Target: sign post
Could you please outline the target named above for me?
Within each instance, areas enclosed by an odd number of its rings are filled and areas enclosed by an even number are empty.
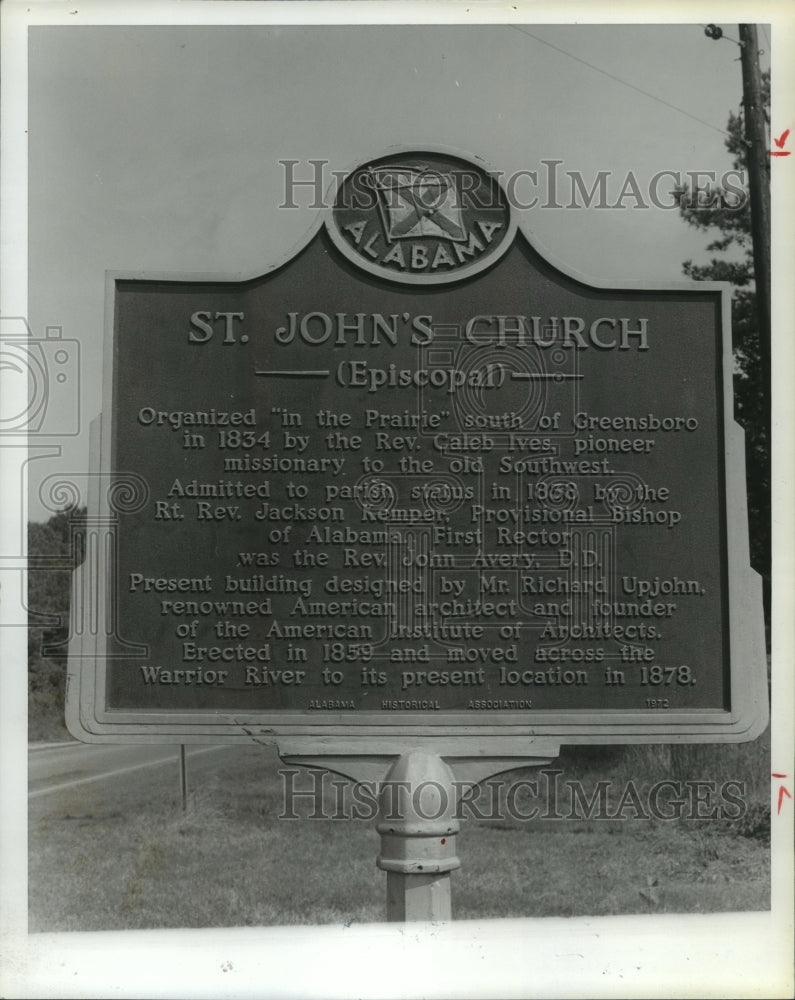
[[[430,820],[411,802],[397,820],[381,800],[379,866],[388,872],[389,919],[442,918],[449,912],[449,872],[457,867],[453,780],[472,784],[505,769],[552,760],[562,743],[723,742],[755,739],[767,725],[767,687],[760,585],[748,564],[742,434],[733,421],[728,291],[708,282],[650,289],[596,286],[550,263],[520,229],[497,176],[457,154],[428,150],[396,152],[356,168],[341,182],[300,252],[262,275],[109,275],[105,395],[88,500],[91,524],[108,526],[74,585],[96,603],[71,645],[66,722],[83,741],[268,742],[286,759],[381,781],[384,796],[396,782],[436,788],[440,815]]]
[[[450,873],[461,866],[456,853],[456,839],[460,826],[455,814],[456,798],[451,771],[438,756],[414,750],[396,760],[381,789],[378,830],[382,841],[377,866],[387,872],[386,911],[388,921],[430,920],[448,920],[452,918]],[[417,808],[418,789],[424,791],[431,802]],[[398,800],[401,789],[408,793],[402,808]]]
[[[182,813],[187,811],[188,792],[187,785],[187,771],[186,748],[185,744],[181,742],[179,750],[180,796]]]

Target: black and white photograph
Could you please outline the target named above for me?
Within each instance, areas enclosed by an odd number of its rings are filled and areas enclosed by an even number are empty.
[[[795,305],[791,293],[795,191],[795,16],[786,2],[666,4],[272,2],[223,0],[64,3],[8,0],[0,10],[2,84],[0,180],[0,796],[0,996],[15,997],[791,997],[793,987],[793,403]]]

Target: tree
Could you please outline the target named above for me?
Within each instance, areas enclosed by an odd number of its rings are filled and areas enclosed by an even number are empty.
[[[29,564],[27,598],[28,609],[34,616],[28,631],[28,653],[29,671],[44,672],[61,669],[65,662],[65,653],[54,656],[43,656],[42,649],[53,644],[64,642],[68,637],[68,627],[72,570],[80,561],[72,551],[71,524],[74,517],[80,516],[80,512],[65,511],[55,515],[43,523],[31,522],[28,527],[28,558]],[[60,619],[59,625],[38,625],[35,615],[46,615]]]
[[[765,417],[770,405],[770,387],[764,376],[755,294],[750,200],[746,198],[741,206],[735,207],[737,200],[715,185],[701,200],[702,208],[696,204],[695,193],[686,186],[678,190],[680,213],[687,224],[706,232],[718,230],[719,236],[705,247],[709,253],[717,254],[706,265],[697,265],[690,259],[683,264],[683,273],[695,280],[718,280],[730,282],[733,286],[732,315],[734,358],[734,399],[736,420],[743,426],[746,436],[746,471],[752,565],[764,578],[766,617],[769,623],[771,530],[770,507],[770,450]],[[734,170],[745,171],[747,156],[742,112],[729,114],[726,147],[732,155]],[[769,73],[763,75],[763,93],[766,110],[769,106]]]
[[[82,536],[73,530],[85,519],[85,509],[72,509],[56,514],[44,523],[30,522],[28,526],[28,546],[27,605],[29,613],[28,642],[29,740],[63,738],[66,734],[63,721],[66,666],[66,642],[69,636],[69,619],[72,572],[83,560]],[[56,619],[57,624],[41,625],[41,615]],[[43,655],[47,646],[56,646],[59,651],[54,655]]]

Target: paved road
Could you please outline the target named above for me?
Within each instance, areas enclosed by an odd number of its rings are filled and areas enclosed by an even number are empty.
[[[42,809],[89,811],[101,804],[106,807],[122,799],[128,807],[151,802],[153,798],[178,798],[180,794],[179,745],[92,745],[70,743],[31,746],[28,753],[28,781],[30,806],[38,813]],[[275,751],[266,748],[241,745],[188,746],[186,753],[187,786],[189,794],[220,767],[278,766]]]
[[[93,782],[115,779],[123,780],[134,772],[154,768],[171,768],[178,776],[179,746],[139,745],[106,746],[71,743],[69,744],[42,745],[29,748],[28,763],[29,798],[35,798]],[[209,752],[218,754],[227,748],[221,746],[189,748],[186,756],[190,763],[196,757]]]

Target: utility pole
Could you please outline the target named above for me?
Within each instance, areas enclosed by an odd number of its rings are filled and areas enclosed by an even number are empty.
[[[764,387],[769,389],[771,376],[771,297],[770,229],[771,221],[769,176],[769,156],[758,54],[757,26],[750,24],[739,24],[743,89],[744,127],[748,166],[754,267],[761,361]],[[771,424],[769,404],[765,409],[765,429],[769,449]]]

